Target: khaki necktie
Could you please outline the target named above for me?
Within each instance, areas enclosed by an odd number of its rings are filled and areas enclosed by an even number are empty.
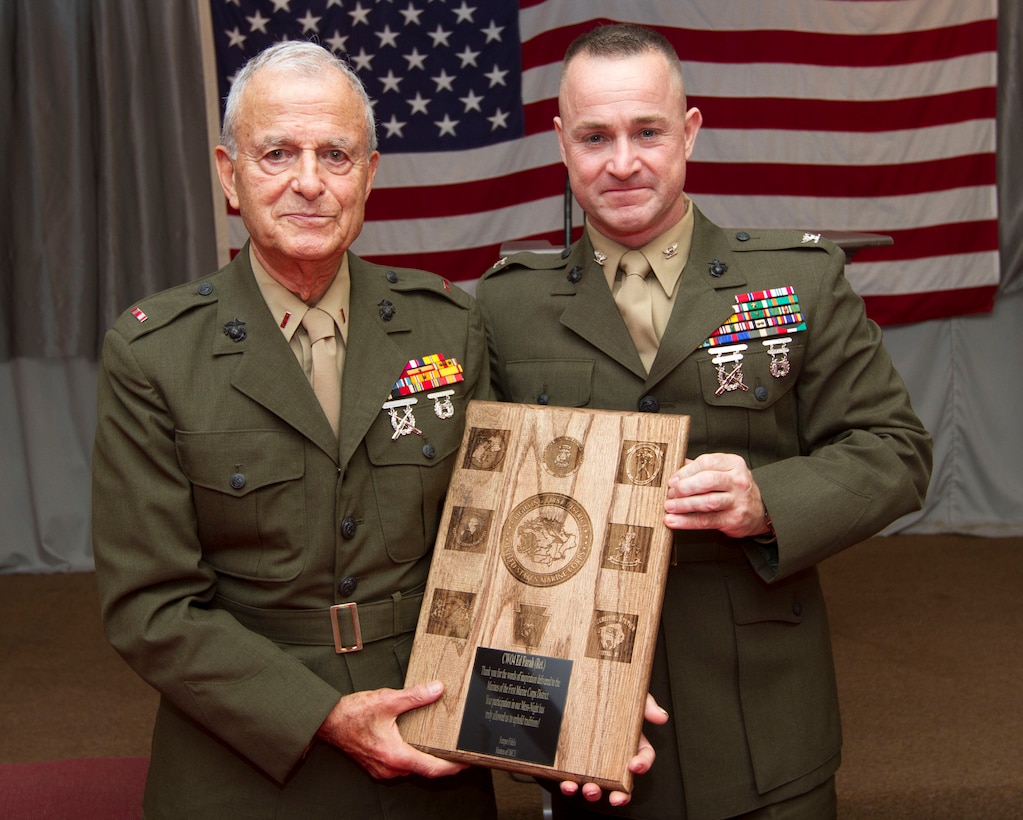
[[[340,412],[340,384],[337,343],[335,332],[335,323],[328,313],[318,308],[309,308],[302,320],[302,324],[309,336],[312,362],[310,380],[315,394],[335,434],[338,435]]]
[[[634,250],[625,253],[619,265],[625,277],[615,296],[616,303],[635,344],[642,362],[648,373],[656,355],[659,343],[653,324],[652,303],[646,276],[651,272],[651,266],[642,252]]]

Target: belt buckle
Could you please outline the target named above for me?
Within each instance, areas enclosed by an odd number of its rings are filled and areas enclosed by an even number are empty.
[[[357,602],[346,603],[330,606],[330,616],[335,648],[337,655],[362,650],[363,644]],[[355,643],[350,646],[343,645],[338,616],[338,611],[344,609],[350,612],[355,639]]]

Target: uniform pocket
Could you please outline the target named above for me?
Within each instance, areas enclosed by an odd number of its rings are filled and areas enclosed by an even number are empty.
[[[366,435],[365,442],[371,468],[368,479],[372,484],[375,503],[373,510],[385,549],[390,559],[398,564],[421,559],[433,546],[449,481],[464,428],[466,398],[457,394],[450,397],[455,412],[449,416],[437,412],[434,400],[424,393],[418,394],[410,416],[405,416],[404,408],[396,409],[399,430],[405,424],[416,429],[404,435],[395,430],[388,413],[383,412]]]
[[[305,474],[304,443],[297,434],[281,430],[246,430],[242,431],[176,432],[176,450],[181,467],[191,483],[199,537],[202,543],[204,558],[217,572],[251,580],[282,582],[294,579],[302,571],[305,560],[307,535],[305,494],[302,480]]]

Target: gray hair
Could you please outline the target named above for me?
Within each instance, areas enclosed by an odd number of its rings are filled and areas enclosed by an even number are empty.
[[[298,41],[284,41],[269,47],[249,60],[235,78],[226,101],[223,125],[220,143],[234,160],[237,156],[237,135],[239,102],[249,82],[258,71],[265,68],[283,68],[308,77],[320,76],[324,69],[335,70],[347,80],[364,104],[368,155],[377,149],[377,138],[374,114],[371,101],[359,77],[351,65],[315,43]]]

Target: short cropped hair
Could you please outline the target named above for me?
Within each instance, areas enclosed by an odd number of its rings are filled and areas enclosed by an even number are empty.
[[[684,96],[684,82],[683,73],[678,54],[668,39],[655,30],[632,24],[609,24],[599,26],[579,36],[568,46],[563,61],[561,75],[561,84],[563,85],[569,65],[574,58],[581,55],[610,58],[635,56],[648,52],[660,53],[666,58],[671,72],[678,80]]]

